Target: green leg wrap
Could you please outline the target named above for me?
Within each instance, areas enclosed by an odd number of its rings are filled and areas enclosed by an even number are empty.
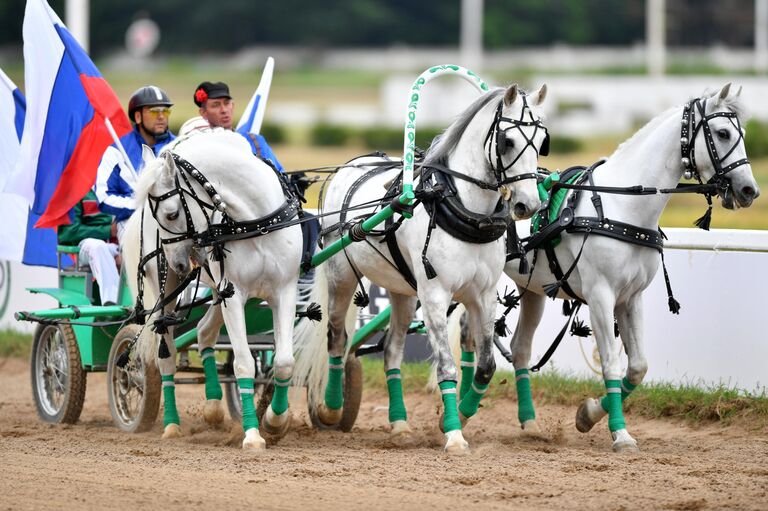
[[[205,391],[206,399],[209,400],[214,399],[221,400],[223,396],[222,388],[219,381],[214,352],[214,349],[209,347],[202,350],[201,356],[205,377]]]
[[[621,399],[622,403],[635,389],[637,386],[630,383],[626,377],[624,377],[621,382]],[[603,409],[607,412],[609,411],[608,404],[608,397],[604,396],[601,400],[601,404]]]
[[[404,404],[403,395],[401,375],[400,369],[391,369],[386,372],[387,385],[389,397],[389,422],[391,423],[399,420],[406,421],[407,417],[406,409]]]
[[[325,395],[325,404],[330,409],[337,410],[343,408],[343,382],[344,362],[342,357],[329,357],[329,375]]]
[[[291,378],[283,379],[276,377],[274,381],[275,388],[271,404],[273,412],[277,415],[282,415],[288,408],[288,390],[291,382]]]
[[[259,425],[254,403],[254,378],[237,378],[241,398],[242,406],[242,416],[243,430],[248,431],[249,429],[258,428]]]
[[[471,417],[476,414],[481,400],[488,388],[488,384],[484,385],[478,384],[476,381],[471,384],[470,389],[461,399],[459,406],[459,410],[464,417]]]
[[[163,423],[164,427],[170,424],[175,424],[179,425],[180,421],[175,399],[175,392],[174,375],[163,375],[161,377],[163,392],[164,402]]]
[[[521,424],[525,422],[536,418],[532,397],[529,369],[520,369],[515,371],[517,396],[518,396],[518,418]]]
[[[626,428],[622,407],[621,380],[605,380],[605,384],[607,393],[603,401],[603,405],[608,413],[609,417],[608,424],[611,432]]]
[[[462,351],[461,356],[461,380],[459,396],[462,400],[471,387],[474,378],[475,362],[475,352],[470,352]]]
[[[459,419],[456,401],[456,382],[448,380],[438,383],[441,390],[444,407],[443,430],[446,433],[452,431],[461,429],[461,424]]]

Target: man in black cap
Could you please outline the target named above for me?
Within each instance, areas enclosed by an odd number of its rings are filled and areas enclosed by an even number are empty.
[[[207,81],[200,84],[196,89],[194,95],[194,102],[199,108],[200,115],[208,122],[211,127],[221,127],[228,130],[233,130],[233,118],[234,104],[227,84],[220,82],[213,83]],[[264,160],[269,160],[282,173],[283,168],[263,136],[249,132],[242,128],[238,132],[245,137],[251,147],[253,154]]]

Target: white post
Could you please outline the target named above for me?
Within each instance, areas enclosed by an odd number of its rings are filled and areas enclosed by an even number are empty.
[[[460,59],[463,66],[478,70],[482,68],[483,50],[483,0],[462,0],[461,5],[460,26]]]
[[[761,74],[768,72],[768,0],[755,0],[755,20],[754,24],[755,42],[754,66],[756,73]]]
[[[651,76],[658,77],[663,76],[665,71],[665,0],[646,0],[646,50],[647,68],[648,72]]]
[[[73,36],[87,53],[89,52],[89,0],[67,0],[65,15],[67,28],[71,32]]]

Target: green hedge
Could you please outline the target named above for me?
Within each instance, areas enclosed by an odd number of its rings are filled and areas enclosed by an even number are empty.
[[[550,140],[550,154],[566,154],[578,152],[583,149],[583,144],[582,140],[576,138],[564,136],[552,136]]]
[[[310,140],[313,145],[322,146],[340,146],[344,145],[349,141],[350,133],[348,129],[341,126],[321,123],[316,125],[311,129],[310,136]]]
[[[768,155],[768,125],[752,119],[747,124],[746,128],[745,143],[747,154],[749,158],[756,158]]]
[[[363,130],[361,136],[363,145],[368,149],[389,151],[402,150],[404,133],[402,128],[373,127]],[[416,129],[416,143],[417,147],[424,149],[428,148],[436,136],[440,134],[443,130],[438,128],[425,127]]]

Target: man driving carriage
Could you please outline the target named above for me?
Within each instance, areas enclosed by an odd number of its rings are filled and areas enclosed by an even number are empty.
[[[140,88],[133,93],[128,102],[128,115],[135,128],[120,139],[130,163],[137,173],[141,172],[142,162],[142,145],[150,146],[156,156],[169,142],[175,139],[168,126],[172,103],[165,91],[155,86],[149,85]],[[118,148],[113,143],[105,152],[99,165],[95,190],[100,209],[105,213],[113,215],[117,226],[118,237],[120,237],[125,222],[133,212],[133,188],[135,177]]]

